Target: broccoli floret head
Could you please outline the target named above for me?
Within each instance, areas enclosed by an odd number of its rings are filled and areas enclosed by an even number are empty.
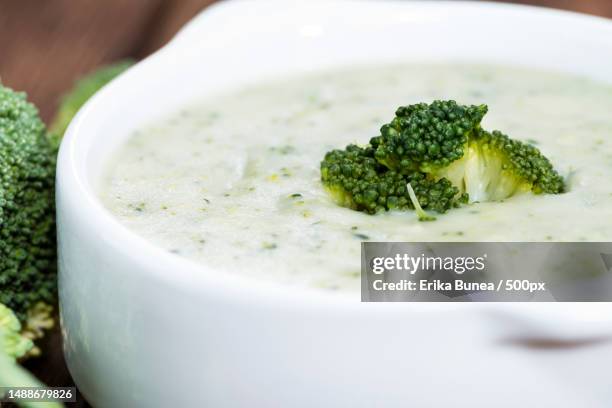
[[[512,139],[498,131],[488,132],[481,129],[468,140],[463,157],[444,168],[439,168],[434,173],[436,177],[443,177],[448,179],[463,192],[467,193],[470,202],[499,201],[519,193],[531,191],[535,194],[558,194],[565,191],[565,183],[563,178],[557,173],[552,164],[537,148],[529,144]]]
[[[460,200],[459,190],[444,179],[436,180],[429,178],[423,173],[416,171],[406,174],[391,170],[380,164],[374,157],[374,149],[369,146],[364,148],[354,145],[349,145],[345,150],[333,150],[327,153],[321,164],[321,175],[323,184],[333,198],[339,205],[372,214],[380,211],[391,210],[412,210],[416,208],[444,212],[458,204]],[[408,184],[412,187],[418,202],[414,202],[410,195]]]
[[[39,302],[51,303],[55,300],[56,260],[54,212],[54,193],[55,151],[46,136],[45,127],[39,117],[37,109],[27,101],[24,93],[17,93],[0,85],[0,302],[12,309],[22,322],[26,319],[28,309]]]
[[[463,156],[467,141],[480,127],[480,123],[487,111],[487,105],[471,106],[458,105],[455,101],[435,101],[430,104],[421,103],[397,108],[395,119],[381,127],[381,135],[371,139],[370,143],[374,147],[376,159],[387,167],[403,173],[411,172],[417,170],[427,172],[446,166]]]

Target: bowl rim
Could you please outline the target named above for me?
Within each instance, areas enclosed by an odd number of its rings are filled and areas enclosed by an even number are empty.
[[[113,250],[130,258],[135,258],[149,277],[161,280],[166,284],[180,286],[183,290],[214,293],[221,295],[238,296],[246,301],[253,301],[276,304],[280,301],[295,307],[320,308],[329,309],[330,305],[339,310],[353,311],[358,307],[361,313],[376,313],[383,308],[387,314],[401,313],[407,309],[425,311],[482,308],[484,304],[428,303],[411,302],[397,303],[368,303],[356,302],[355,293],[341,293],[306,287],[300,287],[244,277],[238,274],[218,273],[215,269],[164,250],[125,226],[106,209],[94,190],[90,187],[86,174],[82,174],[77,163],[82,147],[77,141],[82,138],[81,133],[85,133],[89,118],[109,100],[118,85],[118,81],[113,81],[94,96],[78,113],[68,128],[59,153],[57,178],[58,192],[58,213],[61,209],[61,201],[78,202],[78,206],[71,206],[80,220],[87,220],[88,226],[102,236],[111,238],[106,240]],[[533,6],[475,1],[426,1],[400,2],[396,0],[376,1],[379,6],[391,4],[415,8],[427,13],[437,8],[470,8],[482,12],[494,10],[498,13],[507,10],[524,15],[563,19],[565,23],[569,22],[604,27],[612,33],[612,20],[600,17],[566,11]],[[225,13],[235,12],[251,2],[247,0],[215,3],[206,9],[184,27],[169,44],[127,71],[131,73],[162,62],[175,48],[184,46],[193,40],[199,26]],[[500,302],[486,306],[489,310],[531,308],[527,305],[517,306]],[[371,2],[356,0],[332,1],[346,7],[372,6]],[[287,6],[282,0],[267,0],[266,3]],[[571,305],[567,304],[547,307],[559,308]],[[299,7],[293,2],[291,7]]]

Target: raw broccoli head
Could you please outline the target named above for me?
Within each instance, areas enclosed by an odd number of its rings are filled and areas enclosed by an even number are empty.
[[[39,302],[53,302],[55,298],[56,246],[55,242],[54,195],[55,152],[46,136],[45,127],[39,117],[37,109],[26,101],[25,94],[15,92],[0,85],[0,302],[12,309],[21,321],[25,320],[28,310]]]
[[[53,144],[58,146],[68,126],[76,114],[85,103],[97,92],[109,82],[133,65],[134,61],[130,60],[124,60],[99,68],[92,73],[80,79],[68,93],[63,96],[57,113],[49,128],[50,137]]]
[[[467,141],[480,127],[480,123],[487,111],[487,105],[471,106],[458,105],[455,101],[435,101],[430,104],[423,103],[401,107],[397,109],[395,118],[381,128],[381,135],[371,139],[370,143],[374,147],[376,159],[387,167],[403,173],[411,172],[416,170],[430,172],[435,169],[446,166],[463,156]]]
[[[322,182],[333,198],[339,205],[372,214],[380,211],[391,210],[413,210],[420,207],[441,212],[445,212],[450,208],[457,205],[461,198],[458,189],[453,186],[446,179],[436,180],[428,178],[425,174],[415,171],[408,174],[404,174],[389,169],[377,162],[374,156],[374,149],[370,147],[363,148],[350,144],[345,150],[334,150],[327,153],[321,164]],[[408,184],[413,188],[418,202],[414,202],[409,193]]]
[[[48,134],[35,107],[26,101],[26,94],[14,92],[0,84],[0,303],[12,309],[23,325],[23,332],[33,339],[41,338],[44,330],[53,327],[52,306],[56,298],[56,257],[54,193],[55,164],[57,149],[68,123],[87,100],[99,89],[130,66],[131,61],[124,61],[98,70],[79,81],[71,92],[64,97],[62,105],[53,123],[53,132]],[[29,354],[40,352],[34,347]]]

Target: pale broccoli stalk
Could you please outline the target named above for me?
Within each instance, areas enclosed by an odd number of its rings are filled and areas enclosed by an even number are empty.
[[[0,352],[0,387],[41,387],[44,385],[26,370],[19,365],[16,361],[5,354]],[[18,405],[25,408],[61,408],[65,406],[57,402],[27,402],[18,402]]]
[[[437,218],[429,214],[422,208],[419,202],[415,192],[410,183],[408,183],[406,187],[411,201],[418,216],[420,221],[435,221]]]
[[[28,310],[26,319],[21,332],[22,336],[31,340],[35,341],[44,337],[46,332],[54,327],[55,323],[53,315],[54,310],[53,306],[40,302]],[[41,350],[34,342],[34,346],[29,351],[25,357],[36,357],[41,355]]]
[[[0,303],[0,387],[38,387],[43,385],[39,381],[19,365],[16,360],[25,356],[34,348],[33,341],[21,334],[21,324],[13,312],[9,308]],[[36,403],[20,402],[21,406],[28,408],[44,407],[49,408],[58,408],[63,407],[63,404],[52,402],[40,402]]]
[[[34,347],[32,340],[26,337],[21,334],[21,324],[11,309],[0,303],[0,348],[6,355],[14,360],[24,356]]]

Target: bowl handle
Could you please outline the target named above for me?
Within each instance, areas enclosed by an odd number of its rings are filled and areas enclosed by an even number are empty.
[[[564,342],[585,342],[612,339],[612,302],[560,302],[556,303],[502,303],[489,305],[488,313],[500,327],[502,335],[505,339],[515,340]]]

